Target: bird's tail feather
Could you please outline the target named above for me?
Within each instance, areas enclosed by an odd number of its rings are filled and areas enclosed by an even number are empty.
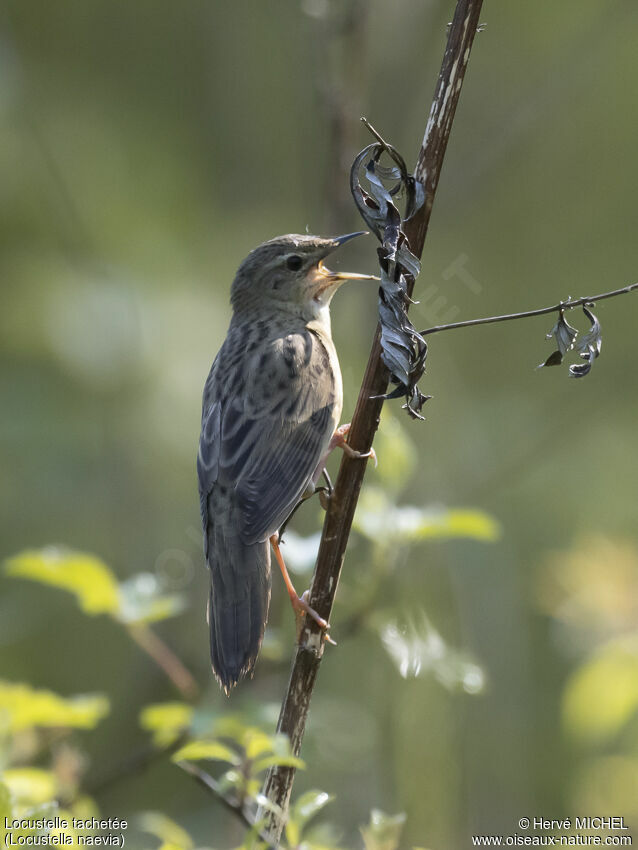
[[[227,523],[212,521],[208,525],[206,555],[211,574],[211,587],[208,611],[210,638],[211,661],[214,674],[227,695],[239,680],[253,669],[263,638],[268,615],[271,587],[270,552],[268,541],[246,545]]]

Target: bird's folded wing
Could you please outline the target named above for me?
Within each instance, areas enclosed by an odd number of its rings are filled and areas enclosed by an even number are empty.
[[[238,530],[245,545],[264,540],[278,530],[306,488],[328,444],[340,406],[325,345],[308,331],[273,340],[270,346],[255,353],[241,376],[223,383],[228,394],[223,395],[215,379],[221,363],[228,369],[229,357],[218,357],[209,382],[211,389],[206,393],[198,465],[203,517],[206,521],[209,496],[216,485],[234,489],[240,522]]]
[[[306,419],[282,419],[281,415],[274,414],[248,419],[244,413],[233,416],[233,404],[222,418],[222,433],[220,471],[224,478],[234,483],[241,505],[242,527],[240,532],[244,543],[249,544],[266,539],[277,531],[296,504],[306,487],[324,451],[331,432],[334,405],[328,404],[310,411]]]
[[[219,460],[221,440],[221,403],[218,401],[213,403],[204,411],[197,458],[197,469],[202,519],[206,519],[208,509],[207,505],[208,497],[219,475]]]

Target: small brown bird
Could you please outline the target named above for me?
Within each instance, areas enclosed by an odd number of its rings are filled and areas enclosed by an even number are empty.
[[[336,430],[343,402],[341,373],[331,334],[329,307],[334,293],[347,279],[375,280],[373,276],[329,271],[322,263],[326,256],[360,232],[330,239],[307,235],[285,235],[265,242],[252,251],[240,266],[230,290],[233,313],[227,336],[213,364],[204,388],[201,432],[197,465],[205,554],[212,577],[208,613],[212,670],[226,693],[254,667],[265,631],[271,590],[270,549],[272,545],[294,608],[312,616],[325,628],[329,626],[297,594],[289,578],[277,543],[277,532],[304,494],[313,491],[330,450],[338,445],[359,457],[346,443],[348,425]]]

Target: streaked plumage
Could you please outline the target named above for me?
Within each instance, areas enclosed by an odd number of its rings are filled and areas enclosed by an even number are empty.
[[[342,391],[340,370],[330,331],[329,303],[336,289],[348,276],[334,274],[325,269],[320,261],[343,241],[290,234],[259,245],[241,265],[232,287],[233,314],[228,333],[208,376],[203,395],[202,426],[197,466],[206,559],[212,575],[208,617],[213,671],[226,693],[253,667],[263,638],[271,590],[270,536],[275,534],[313,480],[313,475],[326,452],[341,415]]]

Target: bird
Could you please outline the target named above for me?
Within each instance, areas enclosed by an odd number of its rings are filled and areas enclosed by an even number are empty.
[[[337,426],[342,413],[343,393],[340,367],[331,333],[330,302],[342,283],[353,280],[379,280],[373,275],[330,271],[324,264],[325,257],[364,231],[332,238],[295,234],[280,235],[259,245],[241,262],[231,287],[232,316],[225,340],[216,356],[204,387],[197,469],[205,557],[211,575],[207,613],[212,671],[227,696],[242,678],[253,672],[266,627],[271,591],[271,545],[296,614],[312,616],[325,631],[328,624],[294,590],[279,547],[278,531],[303,497],[313,493],[331,449],[339,446],[354,457],[368,457],[371,453],[355,452],[347,443],[349,425]]]

